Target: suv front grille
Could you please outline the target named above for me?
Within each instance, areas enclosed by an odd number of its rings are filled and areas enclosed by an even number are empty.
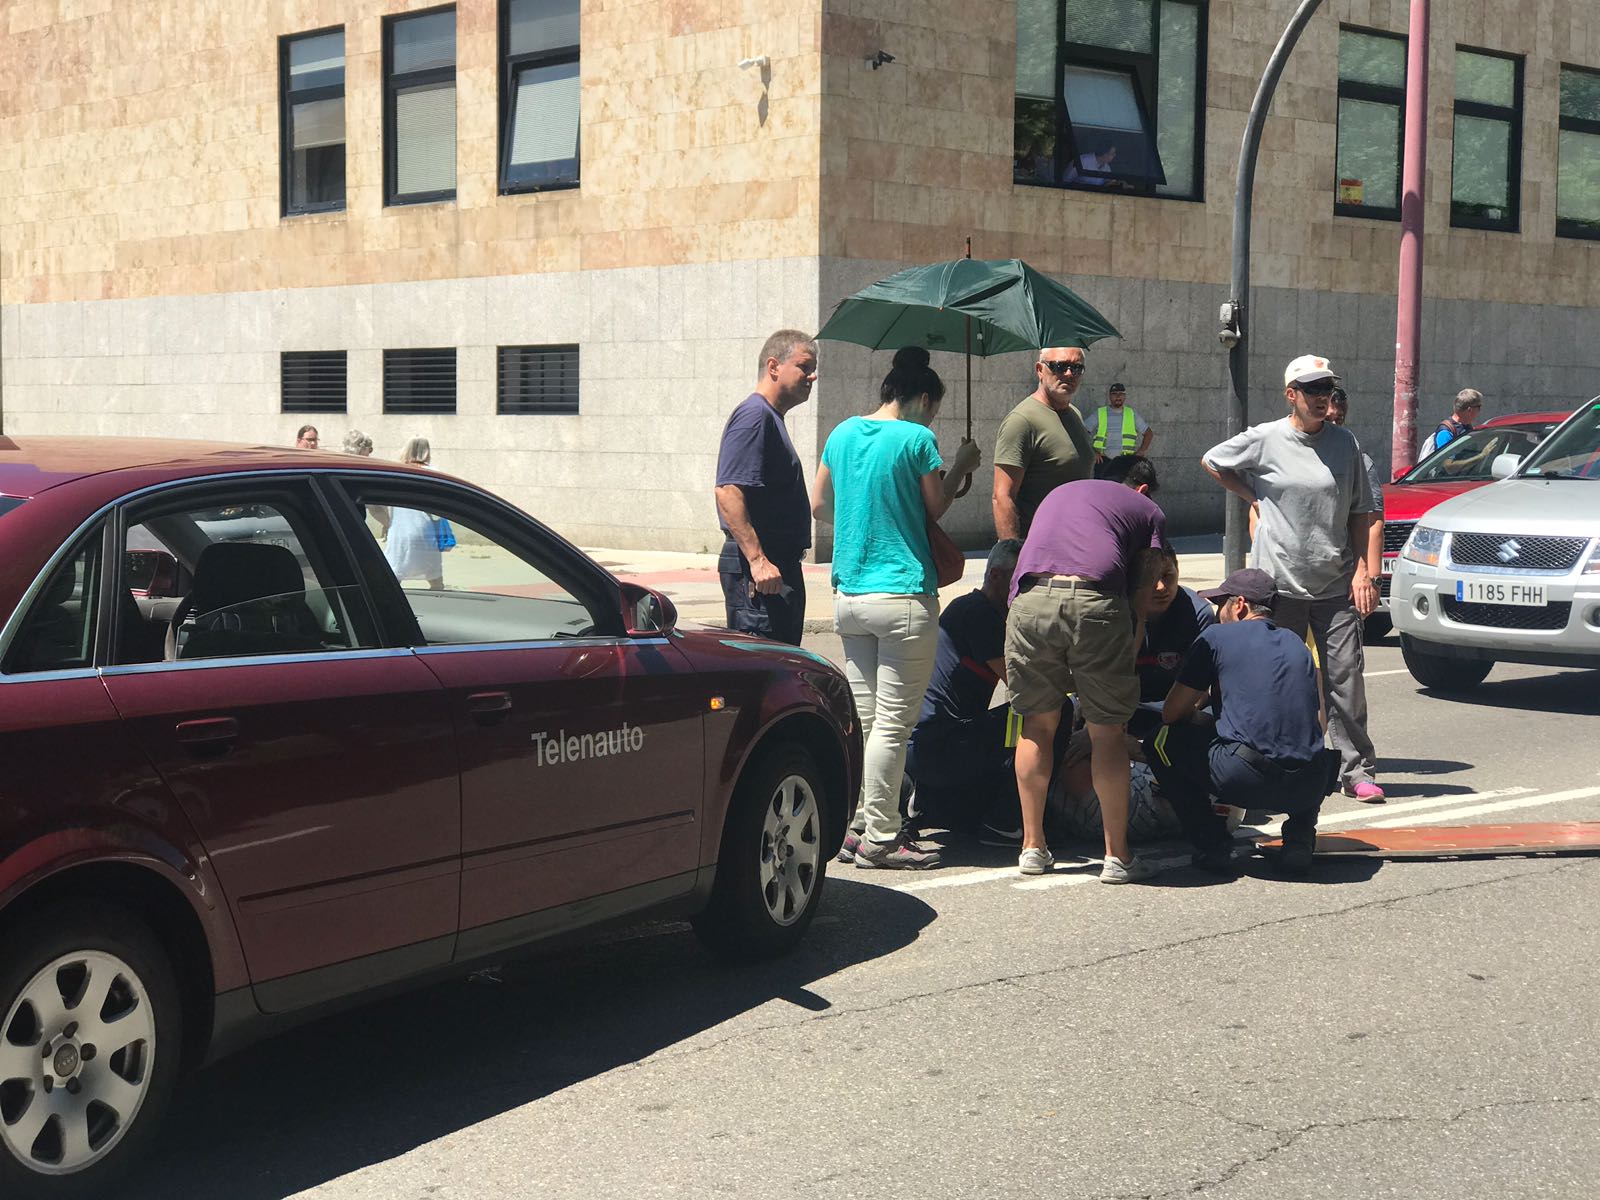
[[[1451,541],[1450,558],[1453,565],[1549,571],[1568,571],[1575,565],[1588,543],[1586,538],[1549,536],[1476,533],[1455,533]]]
[[[1550,603],[1542,607],[1456,601],[1453,597],[1440,597],[1444,615],[1450,620],[1458,624],[1492,628],[1545,631],[1558,631],[1566,628],[1570,615],[1571,603],[1566,601]]]
[[[1384,554],[1399,553],[1417,522],[1412,520],[1406,521],[1386,522],[1383,528],[1383,550]]]

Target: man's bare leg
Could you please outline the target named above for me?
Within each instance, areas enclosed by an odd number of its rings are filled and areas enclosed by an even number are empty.
[[[1061,718],[1059,709],[1048,712],[1024,716],[1015,755],[1015,765],[1023,826],[1023,849],[1045,849],[1044,816],[1047,795],[1054,764],[1054,742]],[[1126,822],[1126,804],[1127,782],[1124,778],[1124,826]]]
[[[1127,863],[1132,859],[1128,838],[1131,766],[1125,738],[1125,726],[1103,724],[1087,723],[1092,747],[1091,768],[1103,824],[1106,854]],[[1021,747],[1019,743],[1018,752],[1019,788],[1021,783]],[[1027,806],[1024,800],[1024,818],[1026,822]]]

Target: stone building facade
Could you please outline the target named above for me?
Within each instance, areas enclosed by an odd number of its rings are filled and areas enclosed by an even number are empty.
[[[781,325],[816,329],[842,296],[904,265],[960,255],[1025,258],[1097,304],[1124,335],[1094,347],[1082,395],[1097,404],[1114,378],[1158,431],[1152,450],[1177,532],[1220,528],[1221,499],[1195,461],[1222,429],[1227,364],[1215,330],[1227,289],[1234,169],[1254,86],[1295,0],[648,0],[293,0],[262,6],[215,0],[0,0],[0,419],[5,433],[185,435],[288,445],[301,422],[317,423],[328,447],[355,426],[391,455],[413,434],[431,438],[436,466],[489,485],[585,545],[701,549],[717,542],[711,484],[721,420],[749,388],[762,336]],[[1557,406],[1600,392],[1600,274],[1583,169],[1600,146],[1583,68],[1600,69],[1600,9],[1585,0],[1494,0],[1435,9],[1432,43],[1423,424],[1463,385],[1480,387],[1494,411]],[[1328,0],[1296,49],[1265,133],[1256,197],[1251,413],[1277,416],[1282,362],[1307,350],[1330,355],[1349,379],[1355,428],[1381,465],[1387,462],[1399,224],[1378,213],[1382,168],[1354,182],[1340,140],[1383,121],[1381,62],[1357,61],[1358,37],[1405,33],[1405,0]],[[1452,225],[1455,131],[1472,117],[1462,48],[1516,60],[1510,229]],[[870,402],[889,356],[826,344],[814,401],[789,419],[808,473],[829,429]],[[576,353],[576,383],[550,412],[508,400],[505,346]],[[999,417],[1030,384],[1026,355],[974,363],[973,428],[988,457]],[[285,355],[341,354],[343,411],[284,412]],[[453,350],[452,412],[407,405],[395,350]],[[1114,131],[1124,165],[1162,158],[1166,175],[1098,176],[1084,158],[1094,124]],[[973,545],[990,536],[986,474],[945,523]],[[937,355],[952,391],[935,432],[953,448],[965,411],[960,358]],[[338,47],[338,129],[308,134],[329,74]],[[396,195],[425,150],[435,192]],[[1022,128],[1025,108],[1055,133],[1053,147]],[[443,53],[423,29],[454,33]]]

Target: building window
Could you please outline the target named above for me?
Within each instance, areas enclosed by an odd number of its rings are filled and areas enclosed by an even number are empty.
[[[501,0],[501,80],[500,191],[511,192],[575,186],[579,178],[579,7],[579,0]]]
[[[1405,36],[1340,28],[1335,212],[1340,215],[1399,220],[1407,48]]]
[[[579,347],[570,344],[541,346],[501,346],[498,350],[498,412],[503,415],[526,414],[577,414],[579,410]]]
[[[347,351],[297,351],[281,353],[281,412],[286,413],[343,413],[347,411]]]
[[[1561,67],[1557,212],[1557,235],[1566,237],[1600,238],[1600,71],[1565,66]]]
[[[1522,119],[1522,59],[1518,57],[1458,48],[1455,63],[1455,96],[1451,208],[1452,226],[1516,232],[1519,226]]]
[[[1018,183],[1116,191],[1199,200],[1203,190],[1204,98],[1207,8],[1203,0],[1017,0],[1017,78],[1014,117],[1014,178]]]
[[[426,349],[385,350],[383,369],[383,413],[388,414],[452,414],[456,412],[457,383],[456,364],[457,357],[455,348],[431,348]]]
[[[456,188],[456,9],[451,8],[386,19],[384,30],[385,203],[392,205],[453,199]]]
[[[345,206],[346,147],[344,85],[345,70],[343,29],[283,38],[280,42],[280,124],[282,209],[285,215],[342,210]]]

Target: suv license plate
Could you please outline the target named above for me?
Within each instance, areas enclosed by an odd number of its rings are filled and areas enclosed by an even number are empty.
[[[1533,607],[1543,607],[1547,603],[1545,586],[1520,582],[1509,582],[1473,579],[1456,581],[1455,594],[1457,601]]]
[[[1388,577],[1394,573],[1398,556],[1384,556],[1381,561],[1381,574]]]

